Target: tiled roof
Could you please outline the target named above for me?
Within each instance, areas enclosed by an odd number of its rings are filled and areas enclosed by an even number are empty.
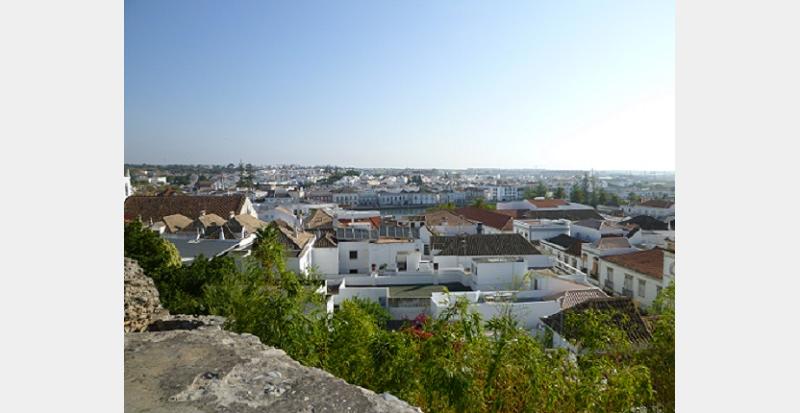
[[[590,218],[591,219],[586,219],[575,222],[572,225],[585,227],[594,229],[599,230],[603,226],[604,222],[603,220]]]
[[[533,245],[520,234],[512,233],[514,234],[479,234],[459,236],[435,236],[431,237],[431,250],[442,250],[436,255],[443,256],[496,256],[519,255],[536,255],[540,253]]]
[[[652,217],[645,215],[641,215],[626,220],[621,222],[623,224],[634,224],[640,227],[645,230],[669,230],[669,225],[662,221]]]
[[[322,209],[314,209],[309,218],[305,223],[305,227],[308,229],[332,228],[333,217],[327,213]]]
[[[589,300],[597,298],[606,298],[609,296],[600,289],[596,288],[591,289],[575,290],[570,290],[565,292],[561,300],[561,308],[564,309],[570,308]]]
[[[189,218],[180,214],[171,214],[173,215],[166,216],[162,218],[168,232],[173,233],[186,229],[191,227],[193,220]]]
[[[372,224],[373,228],[377,229],[381,227],[381,217],[379,216],[373,216],[368,218],[369,222]]]
[[[640,203],[639,205],[647,207],[658,208],[670,208],[674,206],[674,202],[666,200],[652,199],[654,200],[650,200]]]
[[[558,219],[566,219],[571,221],[575,221],[592,218],[602,220],[603,218],[595,209],[576,209],[548,210],[540,211],[533,209],[535,210],[518,210],[516,213],[516,218],[545,219],[549,219],[553,220]],[[507,213],[508,209],[504,211],[498,210],[502,213]]]
[[[456,213],[468,219],[481,222],[485,225],[501,230],[505,231],[513,229],[513,219],[511,216],[482,208],[469,206],[461,208],[455,210]]]
[[[425,220],[425,225],[430,228],[436,226],[469,226],[474,224],[461,216],[453,212],[446,210],[439,210],[437,211],[428,212],[424,214]]]
[[[663,270],[664,250],[656,248],[654,249],[612,256],[608,256],[601,258],[607,261],[643,274],[647,275],[660,280],[663,276]]]
[[[636,343],[646,342],[650,340],[651,336],[648,328],[635,305],[631,299],[627,297],[610,297],[606,298],[590,298],[565,309],[555,314],[542,318],[543,322],[559,334],[569,340],[575,340],[573,332],[564,329],[564,321],[569,314],[580,314],[590,309],[605,312],[612,312],[613,316],[612,323],[617,327],[625,331],[630,341]]]
[[[239,232],[243,229],[248,233],[255,233],[260,229],[266,227],[268,223],[259,219],[248,214],[241,214],[235,216],[227,222],[232,231]]]
[[[629,248],[633,248],[627,238],[623,237],[604,237],[592,243],[591,242],[591,247],[599,249],[606,249]]]
[[[560,234],[547,240],[546,241],[560,246],[566,249],[571,247],[575,244],[581,244],[582,242],[580,239],[572,237],[568,235],[564,234]]]
[[[187,196],[183,195],[173,196],[146,196],[134,195],[126,198],[124,204],[124,219],[127,221],[139,219],[143,222],[158,221],[167,216],[177,214],[183,215],[191,219],[197,219],[203,210],[208,214],[215,214],[221,217],[228,217],[232,210],[235,214],[240,212],[246,199],[244,195],[218,196]]]
[[[318,236],[314,244],[314,248],[336,248],[338,244],[333,234],[333,233],[327,232]]]
[[[220,216],[213,213],[202,215],[197,218],[197,220],[203,227],[207,228],[215,226],[220,226],[224,225],[228,222]]]
[[[309,242],[314,239],[314,234],[303,231],[298,231],[296,235],[294,229],[282,220],[277,220],[270,223],[278,229],[278,241],[284,246],[285,254],[295,256],[299,256],[302,251]]]
[[[568,201],[561,199],[553,199],[537,200],[533,200],[529,199],[528,202],[538,208],[556,208],[560,206],[568,205],[569,203]]]

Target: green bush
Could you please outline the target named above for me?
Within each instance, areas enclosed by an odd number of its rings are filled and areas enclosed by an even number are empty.
[[[261,233],[253,256],[244,259],[240,269],[228,258],[198,259],[190,266],[176,267],[174,257],[164,241],[141,225],[126,226],[125,256],[142,260],[146,272],[155,271],[159,276],[156,285],[170,311],[221,315],[227,318],[227,329],[255,334],[266,344],[280,348],[305,365],[322,368],[350,382],[378,392],[389,392],[429,412],[627,412],[643,407],[656,411],[674,411],[674,306],[671,302],[675,287],[665,289],[658,301],[659,319],[656,324],[651,345],[643,351],[627,344],[626,334],[609,326],[605,315],[590,312],[566,321],[583,347],[597,350],[612,347],[615,351],[590,351],[575,358],[562,349],[552,349],[541,339],[520,328],[507,310],[489,321],[469,311],[466,301],[460,300],[437,318],[419,316],[398,332],[384,329],[389,317],[385,309],[373,302],[359,299],[344,301],[335,314],[326,314],[323,296],[315,293],[315,284],[285,269],[281,249],[270,229]]]

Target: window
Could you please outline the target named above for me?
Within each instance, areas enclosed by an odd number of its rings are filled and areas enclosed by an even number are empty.
[[[607,267],[607,277],[609,278],[613,278],[613,268],[609,267]]]
[[[645,297],[646,280],[640,279],[638,281],[638,296],[641,297]]]
[[[660,293],[662,289],[662,287],[660,286],[656,286],[656,295],[658,296]]]
[[[356,260],[358,257],[358,252],[356,251],[349,251],[349,259],[352,260]]]
[[[357,274],[358,272],[358,270],[356,269],[350,269],[349,272],[351,274]]]
[[[633,281],[633,277],[629,274],[625,274],[624,289],[631,291],[632,291],[633,285],[632,287]]]
[[[423,247],[423,255],[430,255],[430,246],[428,244],[424,244]]]

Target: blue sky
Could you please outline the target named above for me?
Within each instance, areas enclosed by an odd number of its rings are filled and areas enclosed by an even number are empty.
[[[291,163],[360,166],[464,168],[468,167],[674,170],[675,145],[674,128],[675,5],[673,1],[376,1],[288,1],[125,0],[125,161],[131,163],[225,163],[243,161],[258,164]]]

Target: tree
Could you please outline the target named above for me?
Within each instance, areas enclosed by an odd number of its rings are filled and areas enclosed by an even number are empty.
[[[652,379],[656,402],[664,411],[671,412],[675,410],[675,322],[674,303],[675,285],[673,281],[669,286],[663,289],[651,306],[650,310],[657,318],[651,333],[652,337],[650,344],[641,356],[641,362],[649,369]]]
[[[267,275],[278,274],[284,272],[286,268],[285,265],[284,250],[282,245],[279,241],[279,230],[276,223],[273,222],[263,228],[259,229],[256,233],[256,239],[253,244],[252,250],[252,254],[263,268],[267,270]]]
[[[157,277],[160,270],[180,266],[181,262],[180,256],[174,244],[162,238],[154,231],[144,226],[141,221],[137,220],[124,225],[124,256],[136,260],[148,276]]]
[[[452,202],[448,202],[446,203],[438,204],[438,205],[428,208],[427,211],[431,212],[436,211],[447,210],[452,211],[456,209],[456,205]]]
[[[574,184],[571,190],[570,195],[570,201],[577,203],[585,203],[587,202],[586,198],[586,194],[582,188],[582,187],[577,184]]]
[[[640,196],[634,192],[630,192],[628,195],[628,202],[632,204],[641,202],[641,196]]]
[[[479,197],[474,199],[470,205],[470,206],[483,209],[492,210],[496,209],[496,204],[492,203],[488,203],[483,197]]]
[[[238,167],[239,176],[239,180],[236,185],[243,188],[253,188],[254,184],[252,177],[252,165],[248,163],[246,167],[241,161]]]
[[[548,190],[544,183],[540,181],[537,185],[534,190],[534,193],[535,197],[545,197],[547,194]]]
[[[602,189],[598,189],[597,191],[593,192],[593,206],[602,205],[606,205],[608,201],[608,194]]]
[[[559,186],[558,186],[554,192],[554,198],[557,199],[563,199],[566,197],[566,193],[563,187]]]
[[[674,325],[667,322],[675,310],[670,298],[674,296],[674,287],[665,289],[651,308],[659,317],[650,347],[643,351],[631,346],[625,333],[615,328],[609,314],[591,312],[565,321],[582,348],[588,350],[574,357],[562,349],[548,349],[542,341],[519,326],[508,308],[499,306],[500,314],[485,322],[462,296],[436,318],[420,315],[397,331],[385,330],[388,312],[373,300],[345,300],[333,315],[326,314],[324,296],[315,292],[316,286],[286,268],[276,228],[271,226],[259,233],[253,253],[237,265],[229,258],[207,260],[201,257],[188,267],[173,267],[156,285],[171,307],[188,311],[205,312],[226,317],[226,329],[255,334],[265,344],[279,348],[303,364],[324,369],[348,381],[378,392],[389,392],[427,411],[446,412],[508,412],[635,411],[645,407],[649,411],[674,410]],[[165,247],[143,233],[154,254]],[[127,234],[126,252],[135,250],[137,237]]]

